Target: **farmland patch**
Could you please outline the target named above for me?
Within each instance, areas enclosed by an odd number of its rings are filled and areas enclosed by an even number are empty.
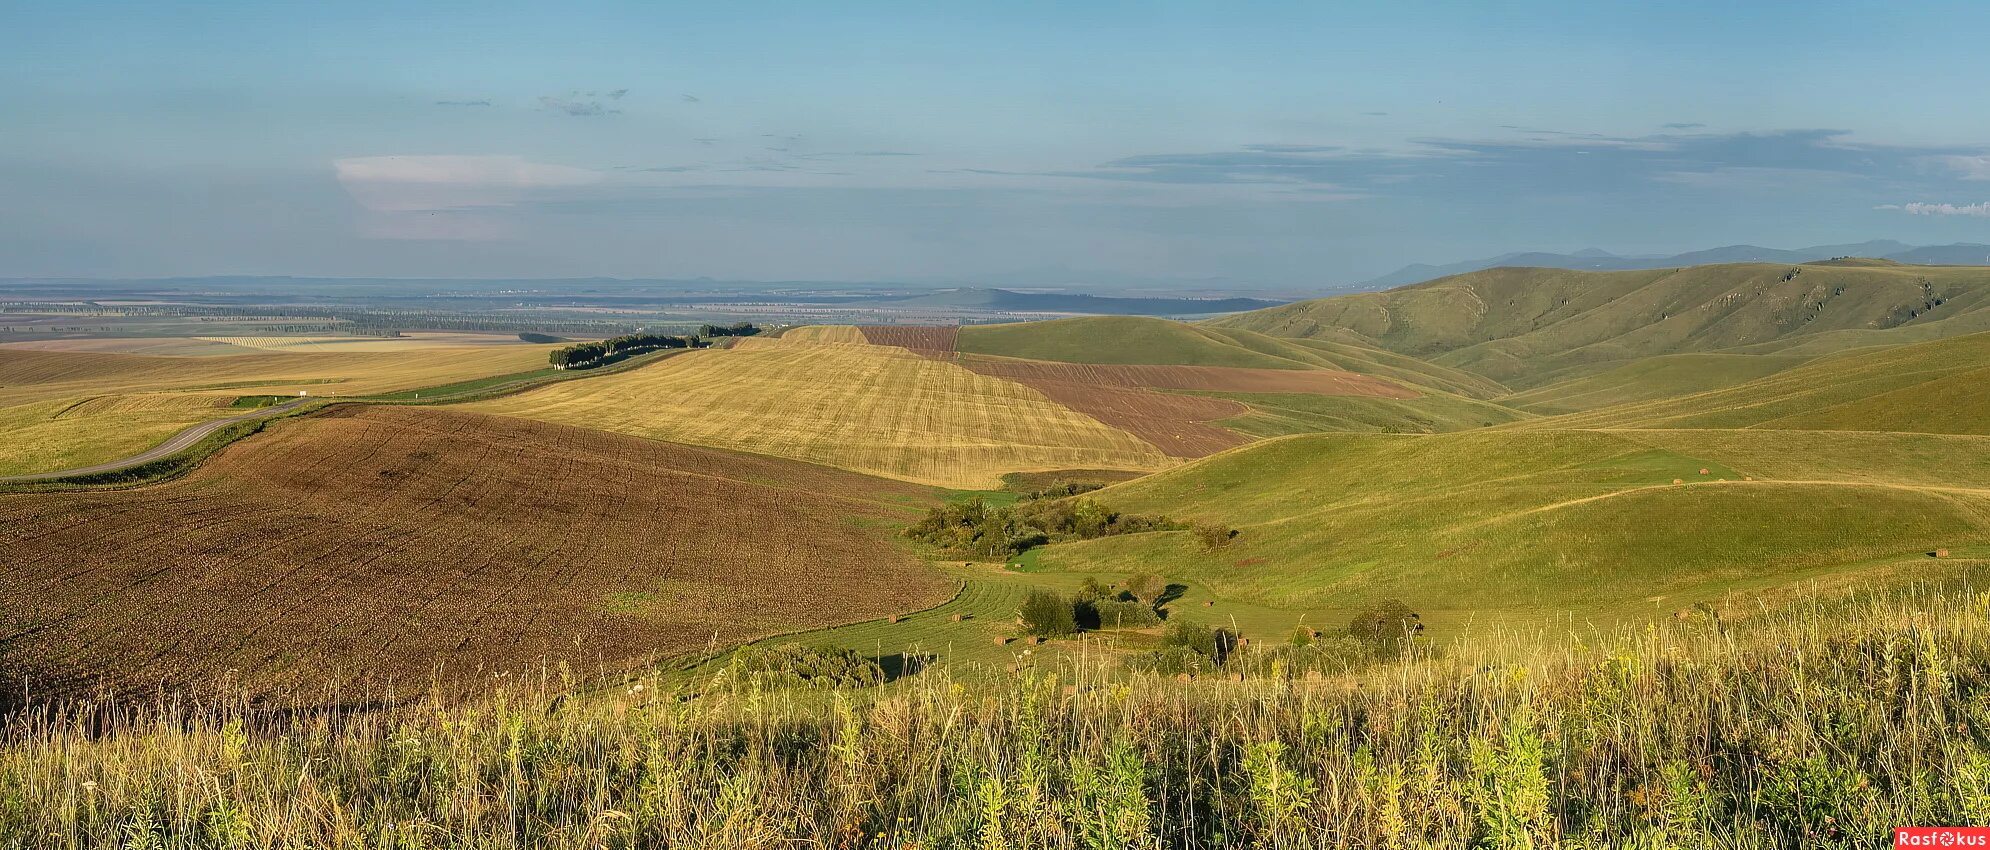
[[[346,406],[288,422],[228,448],[183,480],[130,491],[0,496],[0,627],[6,679],[62,691],[96,684],[221,683],[229,672],[265,693],[358,674],[424,687],[434,675],[455,686],[502,672],[563,663],[583,676],[782,631],[847,622],[930,605],[951,594],[952,585],[907,554],[891,533],[935,496],[925,488],[791,462],[500,417],[423,408]]]

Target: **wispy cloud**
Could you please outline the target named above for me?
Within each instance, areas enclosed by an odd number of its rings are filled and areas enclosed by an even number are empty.
[[[681,95],[682,101],[690,103],[697,103],[701,102],[701,98],[687,93]]]
[[[479,99],[477,100],[439,100],[434,102],[437,106],[458,107],[489,107],[493,105],[491,101],[486,99]]]
[[[542,108],[574,117],[588,117],[620,114],[622,110],[613,107],[601,99],[605,95],[596,91],[572,91],[564,95],[549,95],[538,98]],[[606,93],[605,97],[610,101],[619,101],[628,93],[628,89],[617,89]]]
[[[1707,125],[1703,123],[1687,122],[1675,122],[1661,125],[1663,129],[1678,130],[1692,130],[1705,128]]]
[[[487,240],[504,238],[510,231],[501,210],[521,203],[537,192],[590,185],[601,180],[599,172],[567,166],[533,162],[516,155],[410,155],[341,158],[332,162],[336,178],[349,195],[369,214],[360,220],[361,235],[371,238],[434,240]]]
[[[1990,155],[1946,155],[1938,158],[1938,162],[1965,180],[1990,180]]]
[[[1935,203],[1914,202],[1905,204],[1891,204],[1879,205],[1874,209],[1899,211],[1914,215],[1941,216],[1990,217],[1990,202],[1961,205],[1946,203]]]

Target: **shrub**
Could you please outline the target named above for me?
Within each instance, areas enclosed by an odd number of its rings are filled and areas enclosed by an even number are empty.
[[[1239,636],[1235,632],[1222,628],[1213,628],[1204,624],[1183,620],[1172,620],[1161,641],[1163,649],[1185,649],[1207,658],[1219,668],[1236,648]]]
[[[1387,659],[1401,657],[1414,649],[1416,637],[1424,628],[1419,615],[1400,600],[1390,599],[1378,603],[1356,615],[1349,623],[1347,634],[1367,646],[1375,656]]]
[[[1062,637],[1077,633],[1078,629],[1073,601],[1050,591],[1038,590],[1033,592],[1025,599],[1018,612],[1018,619],[1026,634],[1042,637]]]
[[[1205,548],[1213,549],[1225,546],[1240,533],[1236,530],[1225,526],[1214,524],[1198,524],[1192,529],[1195,535]]]
[[[835,688],[866,687],[882,684],[887,678],[881,665],[877,661],[846,648],[820,649],[792,643],[767,646],[748,646],[737,651],[726,666],[722,680],[726,686],[736,687],[749,683],[775,688]]]
[[[1150,628],[1162,624],[1162,618],[1153,606],[1145,602],[1122,600],[1100,600],[1087,603],[1092,609],[1092,627],[1106,629],[1127,629]]]
[[[1166,590],[1168,584],[1159,576],[1149,573],[1142,573],[1130,577],[1122,583],[1123,588],[1136,599],[1150,605],[1154,604]]]

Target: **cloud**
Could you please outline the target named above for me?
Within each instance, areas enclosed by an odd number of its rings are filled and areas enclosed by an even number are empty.
[[[542,108],[572,116],[581,117],[602,116],[622,113],[620,109],[612,108],[601,101],[597,92],[590,91],[586,92],[574,91],[564,95],[549,95],[538,98]],[[613,100],[618,100],[628,92],[626,88],[607,93],[607,97]]]
[[[1195,184],[1261,185],[1278,192],[1297,186],[1332,187],[1339,191],[1445,199],[1538,196],[1568,197],[1629,196],[1670,191],[1758,191],[1835,186],[1887,194],[1942,190],[1953,178],[1932,179],[1936,170],[1990,179],[1990,148],[1881,146],[1853,142],[1843,130],[1803,129],[1745,133],[1669,133],[1623,136],[1516,127],[1534,137],[1515,140],[1420,138],[1390,149],[1351,149],[1331,145],[1253,144],[1234,150],[1139,155],[1112,160],[1087,169],[1032,173],[1100,180],[1182,185]]]
[[[503,238],[509,233],[509,222],[501,213],[539,193],[590,185],[601,180],[598,172],[566,166],[533,162],[517,155],[411,155],[351,157],[333,161],[337,181],[366,212],[360,223],[361,235],[370,238],[449,240],[489,240]]]
[[[1242,147],[1248,151],[1278,153],[1323,153],[1344,150],[1341,146],[1332,146],[1301,144],[1250,144]]]
[[[1679,122],[1662,124],[1662,129],[1679,130],[1692,130],[1705,128],[1707,125],[1703,123]]]
[[[1990,155],[1947,155],[1936,158],[1938,162],[1965,180],[1990,180]]]
[[[702,102],[700,98],[687,93],[681,95],[681,99],[685,102],[694,103]]]
[[[478,100],[440,100],[433,102],[438,106],[461,107],[488,107],[492,106],[492,101],[485,99]]]
[[[1935,203],[1914,202],[1905,204],[1884,204],[1874,208],[1881,210],[1901,211],[1911,215],[1942,216],[1990,217],[1990,202],[1962,205],[1947,203]]]
[[[1361,113],[1366,116],[1379,117],[1388,116],[1392,113],[1385,111],[1369,111]]]

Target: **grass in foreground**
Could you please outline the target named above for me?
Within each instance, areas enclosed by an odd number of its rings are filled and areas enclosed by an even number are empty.
[[[675,690],[652,678],[581,697],[557,674],[526,682],[494,681],[486,697],[450,706],[419,699],[378,709],[293,713],[164,697],[142,704],[51,707],[11,718],[0,737],[0,846],[17,847],[1085,847],[1882,847],[1894,825],[1983,823],[1990,818],[1990,624],[1983,597],[1960,591],[1803,605],[1726,624],[1689,623],[1543,643],[1535,636],[1482,636],[1448,650],[1327,680],[1293,679],[1272,668],[1247,681],[1185,681],[1126,673],[1083,657],[1055,666],[1022,665],[1005,679],[968,681],[936,668],[875,688],[823,691],[708,680]]]

